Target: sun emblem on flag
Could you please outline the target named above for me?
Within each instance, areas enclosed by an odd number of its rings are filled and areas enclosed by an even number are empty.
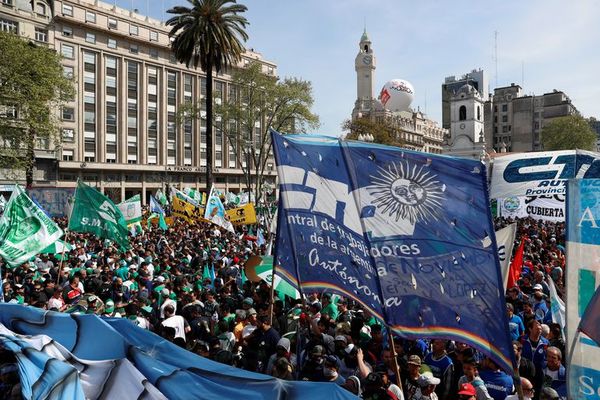
[[[446,187],[437,180],[436,175],[427,170],[425,166],[411,165],[402,161],[398,163],[393,163],[384,168],[380,167],[378,176],[371,175],[372,183],[367,189],[374,198],[373,203],[380,212],[387,214],[397,220],[409,220],[413,225],[418,221],[438,220],[442,206],[443,194]]]

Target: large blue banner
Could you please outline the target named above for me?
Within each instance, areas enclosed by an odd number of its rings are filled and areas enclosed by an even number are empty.
[[[370,312],[406,338],[445,338],[468,343],[491,357],[505,370],[512,371],[512,347],[508,333],[503,289],[487,195],[485,168],[480,162],[409,151],[399,148],[355,142],[346,142],[328,137],[272,134],[280,184],[281,202],[277,241],[277,261],[284,276],[303,290],[330,290],[358,301]]]
[[[579,331],[578,326],[596,292],[600,287],[600,211],[600,179],[574,179],[568,181],[567,190],[567,262],[568,270],[566,275],[568,300],[566,304],[567,330],[567,350],[569,358],[568,365],[569,400],[590,399],[600,400],[600,346],[584,333]],[[594,331],[584,327],[583,331],[594,337]]]

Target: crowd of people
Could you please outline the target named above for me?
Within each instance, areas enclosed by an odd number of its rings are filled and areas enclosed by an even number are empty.
[[[513,377],[505,373],[491,360],[463,343],[440,340],[406,340],[388,335],[384,326],[354,302],[329,293],[310,293],[305,300],[276,297],[272,302],[270,288],[265,281],[255,283],[244,279],[242,272],[245,260],[253,254],[264,254],[266,249],[242,231],[232,234],[208,223],[192,225],[176,220],[167,230],[152,228],[130,238],[131,249],[122,253],[108,241],[86,234],[69,232],[66,240],[74,249],[64,254],[41,254],[21,266],[11,267],[1,261],[3,300],[61,312],[93,313],[100,316],[126,318],[141,328],[151,330],[177,345],[206,358],[247,370],[268,374],[281,379],[332,382],[364,399],[446,400],[455,399],[516,399]],[[564,224],[523,219],[518,221],[518,242],[526,236],[525,257],[522,276],[517,286],[508,289],[506,297],[510,331],[525,399],[557,400],[566,398],[564,344],[561,327],[551,321],[548,283],[552,280],[559,293],[564,293]],[[0,400],[20,398],[18,374],[13,354],[0,348]],[[497,218],[496,227],[500,228],[514,221]],[[214,277],[205,273],[207,268],[214,269]],[[67,220],[59,219],[58,223],[64,228]]]

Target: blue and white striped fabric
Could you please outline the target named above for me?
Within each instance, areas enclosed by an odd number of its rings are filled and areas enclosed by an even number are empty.
[[[127,319],[111,318],[101,318],[94,315],[65,314],[12,304],[0,304],[0,344],[14,352],[17,356],[24,397],[30,399],[193,399],[237,398],[242,399],[281,399],[304,398],[333,400],[356,399],[353,395],[334,384],[324,383],[282,381],[272,377],[242,370],[206,359],[185,350],[144,329],[139,328]]]

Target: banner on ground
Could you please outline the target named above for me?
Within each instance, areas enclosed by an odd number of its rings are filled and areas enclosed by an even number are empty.
[[[600,178],[600,153],[580,150],[566,150],[560,151],[522,153],[494,158],[491,177],[490,198],[502,198],[516,196],[564,195],[566,191],[566,180],[574,178]]]
[[[133,224],[140,223],[142,219],[142,215],[141,198],[139,194],[118,204],[118,207],[125,219],[126,224],[129,225]]]
[[[9,264],[13,266],[19,265],[25,262],[48,246],[57,241],[64,234],[60,228],[43,210],[38,207],[20,186],[16,185],[5,207],[4,212],[0,218],[0,256]]]
[[[489,210],[485,167],[478,161],[440,156],[361,142],[345,142],[331,137],[307,135],[282,135],[272,132],[280,186],[280,201],[276,259],[284,278],[298,284],[301,291],[324,290],[354,299],[402,336],[412,339],[426,337],[463,341],[493,358],[505,371],[512,371],[513,350],[507,327],[506,309],[495,236],[484,245],[485,238],[494,230]]]
[[[76,189],[73,208],[69,222],[69,230],[76,232],[92,233],[98,237],[112,240],[123,250],[129,249],[128,233],[128,229],[123,215],[118,207],[107,197],[95,189],[79,181]]]
[[[207,200],[205,211],[204,218],[212,223],[221,227],[231,232],[235,231],[232,224],[229,220],[219,196],[213,186],[211,190]]]
[[[583,333],[577,331],[580,321],[597,288],[600,284],[600,265],[597,261],[600,257],[600,179],[583,179],[568,181],[567,208],[567,243],[566,250],[568,271],[566,275],[567,285],[567,351],[570,355],[568,374],[569,399],[600,399],[597,389],[600,384],[600,346]]]
[[[233,225],[252,225],[257,223],[256,211],[252,203],[245,204],[247,205],[227,210],[226,214]]]
[[[501,217],[510,218],[524,218],[529,217],[540,220],[555,222],[565,222],[565,198],[564,194],[556,194],[554,195],[530,196],[515,197],[517,196],[502,198],[498,199],[499,208]]]

